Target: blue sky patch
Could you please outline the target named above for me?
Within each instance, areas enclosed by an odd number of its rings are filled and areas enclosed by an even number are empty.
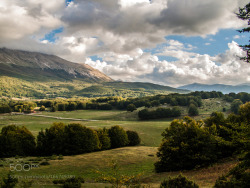
[[[56,37],[56,34],[61,33],[62,33],[64,29],[65,28],[61,27],[59,28],[58,28],[54,30],[53,30],[49,33],[44,36],[45,37],[40,40],[42,41],[46,40],[52,43],[54,43],[57,39],[59,37]]]

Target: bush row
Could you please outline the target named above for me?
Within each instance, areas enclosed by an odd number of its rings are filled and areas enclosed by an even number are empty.
[[[79,154],[84,153],[121,147],[138,145],[140,143],[140,139],[136,131],[125,131],[122,127],[118,126],[114,126],[109,129],[104,128],[102,129],[94,130],[81,125],[82,124],[70,124],[66,125],[62,123],[54,123],[50,128],[40,131],[37,137],[37,142],[31,132],[25,127],[20,127],[13,125],[3,127],[0,136],[0,157],[10,157],[18,155],[21,156],[44,155],[62,154],[69,155]]]
[[[154,119],[164,118],[177,117],[181,115],[181,110],[177,107],[173,107],[172,109],[170,108],[158,108],[155,110],[144,109],[138,112],[138,117],[143,120]]]

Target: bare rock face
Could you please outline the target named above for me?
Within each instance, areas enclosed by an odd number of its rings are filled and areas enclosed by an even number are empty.
[[[34,52],[30,52],[17,50],[12,50],[4,48],[0,48],[0,76],[7,76],[23,78],[32,79],[36,80],[36,78],[48,80],[69,80],[78,79],[93,82],[103,82],[114,81],[110,77],[93,68],[88,65],[75,63],[65,60],[57,56]]]

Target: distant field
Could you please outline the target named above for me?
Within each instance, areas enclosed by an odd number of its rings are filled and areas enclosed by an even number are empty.
[[[128,130],[133,130],[137,131],[142,139],[141,145],[150,146],[159,146],[161,139],[161,134],[165,128],[169,126],[171,119],[167,120],[149,121],[138,121],[136,118],[136,112],[131,113],[124,111],[110,111],[88,110],[80,110],[82,111],[64,112],[54,112],[56,113],[47,112],[41,113],[42,115],[60,117],[82,119],[99,120],[97,121],[76,121],[59,119],[55,119],[44,117],[36,117],[28,115],[1,115],[0,118],[1,123],[0,124],[0,130],[4,126],[13,124],[21,126],[25,126],[36,136],[40,130],[50,127],[54,122],[75,123],[80,123],[85,126],[95,129],[106,127],[110,127],[115,125],[119,125]],[[126,117],[128,119],[125,121]]]
[[[37,117],[29,115],[12,115],[8,114],[0,115],[0,129],[4,126],[14,124],[20,126],[25,126],[36,136],[40,130],[50,127],[54,122],[75,123],[80,123],[88,127],[95,129],[106,127],[110,127],[114,125],[119,125],[128,130],[134,130],[138,132],[142,140],[141,145],[134,147],[128,147],[79,155],[75,156],[64,156],[64,160],[50,160],[48,166],[41,166],[28,172],[19,172],[14,174],[25,176],[35,175],[39,176],[44,175],[82,175],[87,181],[84,185],[84,187],[104,187],[108,184],[95,183],[94,180],[97,176],[94,170],[100,169],[103,171],[108,171],[108,164],[113,160],[117,160],[121,166],[121,173],[131,175],[144,172],[143,173],[142,179],[144,183],[150,184],[151,187],[159,187],[160,182],[165,178],[169,176],[175,176],[180,172],[163,173],[155,174],[153,165],[157,159],[156,155],[157,149],[161,142],[161,134],[170,124],[173,119],[166,119],[151,121],[140,121],[137,116],[138,110],[134,112],[121,111],[117,110],[106,111],[96,110],[78,110],[80,111],[66,112],[50,112],[36,113],[40,115],[58,117],[60,119],[56,119],[48,117]],[[223,163],[215,165],[206,169],[187,171],[182,172],[182,173],[198,183],[202,187],[212,187],[216,178],[223,173],[227,172],[227,170],[237,163],[232,161],[228,161]],[[202,101],[204,105],[200,108],[200,115],[195,118],[200,119],[207,117],[214,111],[222,111],[223,108],[229,109],[231,105],[218,99],[207,99]],[[29,157],[22,159],[16,159],[12,158],[5,161],[0,162],[4,166],[0,168],[0,177],[7,173],[9,169],[9,164],[16,163],[21,160],[28,162],[27,161],[31,158]],[[48,178],[35,179],[34,187],[45,187],[40,185],[46,185],[46,187],[59,187],[52,184],[52,179]],[[66,120],[62,118],[68,118],[88,120],[97,120],[95,121],[82,121]],[[184,115],[187,114],[187,107],[181,107]]]

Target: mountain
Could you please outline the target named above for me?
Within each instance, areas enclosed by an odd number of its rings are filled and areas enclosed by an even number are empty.
[[[239,85],[234,85],[236,86],[230,85],[217,84],[211,85],[202,84],[196,83],[192,83],[194,84],[185,85],[177,88],[180,89],[184,89],[194,91],[220,91],[225,94],[232,92],[237,93],[241,92],[245,92],[250,93],[250,84],[248,83],[243,84]]]
[[[57,81],[73,80],[77,79],[82,80],[89,82],[94,82],[113,81],[112,79],[99,71],[85,64],[80,64],[71,62],[63,59],[54,55],[49,55],[41,53],[34,52],[30,52],[18,50],[12,50],[4,48],[0,48],[0,76],[8,76],[18,78],[25,80],[28,80],[35,81],[33,80],[44,81],[58,80]]]
[[[1,48],[0,51],[0,98],[16,98],[14,97],[23,98],[29,97],[36,98],[46,98],[65,97],[69,98],[74,97],[93,97],[110,96],[133,97],[138,97],[152,95],[174,93],[172,92],[181,93],[187,93],[188,91],[150,83],[130,82],[117,82],[99,71],[85,64],[74,63],[63,59],[54,55],[50,55],[36,52],[31,52]]]

